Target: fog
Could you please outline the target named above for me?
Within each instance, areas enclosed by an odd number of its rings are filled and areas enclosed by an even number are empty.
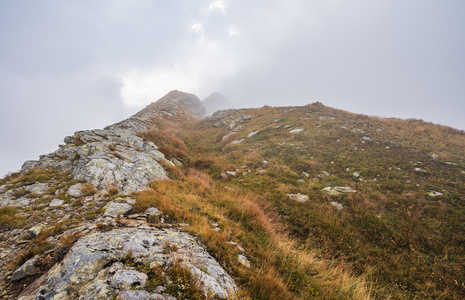
[[[329,1],[276,1],[215,0],[211,1],[178,0],[166,1],[80,0],[60,1],[6,0],[0,3],[0,176],[19,169],[24,161],[54,151],[66,136],[78,130],[100,128],[125,118],[174,89],[197,94],[202,99],[214,92],[221,92],[239,107],[302,105],[317,101],[329,106],[354,112],[389,117],[416,118],[465,130],[465,2],[460,0],[438,1],[431,0]]]

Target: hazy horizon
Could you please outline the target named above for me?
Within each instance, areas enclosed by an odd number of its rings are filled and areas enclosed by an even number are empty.
[[[214,92],[222,93],[239,107],[284,106],[304,105],[318,101],[328,106],[356,113],[383,117],[412,118],[465,130],[465,15],[465,2],[457,0],[441,2],[431,0],[393,1],[322,1],[231,1],[223,0],[151,1],[105,0],[57,1],[7,0],[0,3],[0,137],[3,142],[0,148],[0,175],[19,169],[23,162],[54,151],[67,135],[71,135],[76,131],[104,127],[128,117],[174,89],[195,94],[202,100]]]

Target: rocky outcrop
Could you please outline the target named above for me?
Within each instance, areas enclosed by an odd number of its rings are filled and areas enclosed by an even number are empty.
[[[57,151],[41,156],[39,160],[25,162],[20,173],[26,176],[41,169],[49,169],[52,175],[29,182],[8,184],[0,187],[0,206],[14,206],[22,209],[18,215],[29,223],[28,227],[3,233],[5,239],[0,241],[0,266],[13,265],[16,256],[14,247],[27,249],[34,246],[34,239],[45,233],[47,250],[35,256],[15,270],[0,270],[0,297],[6,298],[23,290],[18,299],[171,299],[183,293],[183,287],[171,276],[179,276],[173,270],[183,269],[182,274],[189,274],[187,280],[194,280],[201,293],[217,298],[228,299],[234,298],[237,287],[232,279],[195,238],[172,224],[164,224],[163,212],[152,206],[143,213],[134,212],[135,199],[128,197],[130,193],[145,190],[152,181],[169,179],[163,166],[174,166],[176,162],[168,161],[155,144],[137,136],[138,131],[154,128],[152,117],[175,118],[199,118],[206,112],[195,95],[174,91],[130,118],[102,129],[79,131],[64,139],[65,145],[60,145]],[[29,210],[38,213],[36,220]]]
[[[45,284],[39,287],[28,295],[23,295],[25,299],[106,299],[118,294],[121,299],[129,297],[127,292],[135,287],[142,295],[151,295],[155,297],[157,293],[147,290],[147,283],[149,279],[146,273],[155,270],[161,274],[170,274],[171,268],[182,266],[194,275],[205,295],[214,295],[219,298],[227,298],[235,293],[236,287],[232,279],[192,236],[184,232],[170,230],[142,229],[124,228],[85,236],[76,243],[61,263],[48,272],[42,280]],[[162,291],[168,289],[173,290],[180,287],[173,286],[173,282],[168,276],[158,283],[157,290]]]
[[[32,168],[57,168],[64,171],[71,171],[75,180],[84,180],[91,183],[99,190],[106,190],[113,186],[126,193],[144,189],[152,180],[161,180],[168,177],[162,165],[166,163],[172,164],[165,159],[164,154],[158,151],[156,145],[139,137],[131,130],[97,130],[77,131],[75,135],[64,138],[66,145],[61,145],[58,150],[50,154],[41,156],[39,161],[26,161],[21,170],[22,174]]]

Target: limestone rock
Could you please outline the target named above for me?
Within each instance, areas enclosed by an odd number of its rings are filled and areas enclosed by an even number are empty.
[[[342,210],[343,209],[343,205],[342,204],[337,202],[338,201],[331,201],[330,204],[334,206],[339,210]]]
[[[442,196],[443,194],[443,193],[435,191],[432,191],[428,192],[428,195],[432,197]]]
[[[243,255],[239,255],[238,258],[239,263],[240,263],[248,268],[250,268],[250,261]]]
[[[58,207],[63,205],[64,201],[65,200],[58,199],[54,199],[50,202],[49,207]]]
[[[250,138],[257,134],[259,131],[258,130],[256,131],[251,132],[246,136],[249,138]]]
[[[53,153],[42,156],[38,162],[27,162],[22,166],[21,174],[33,167],[42,168],[52,167],[67,171],[72,171],[75,180],[84,180],[93,184],[97,190],[105,190],[112,186],[117,186],[121,192],[127,193],[143,189],[153,180],[161,180],[167,178],[167,174],[161,164],[167,161],[162,153],[158,151],[156,145],[137,136],[133,130],[127,129],[99,130],[77,131],[74,136],[65,138],[67,144]],[[82,197],[79,189],[75,188],[70,192],[72,197]]]
[[[309,197],[307,195],[303,195],[303,194],[298,193],[296,194],[288,194],[289,197],[294,200],[301,203],[305,202],[309,200]]]
[[[49,188],[49,185],[46,183],[36,183],[25,187],[24,188],[31,193],[34,193],[38,195],[41,195],[47,192]]]
[[[34,226],[32,227],[28,230],[31,235],[35,237],[39,236],[40,233],[44,230],[46,226],[43,224],[39,224],[41,225]]]
[[[39,281],[45,283],[39,287],[35,299],[63,299],[67,297],[71,299],[91,299],[92,295],[97,299],[116,294],[117,289],[127,289],[133,283],[138,283],[142,289],[147,279],[145,274],[133,270],[124,264],[129,256],[133,262],[150,265],[154,264],[164,268],[170,268],[174,259],[181,261],[182,265],[190,269],[202,284],[206,293],[213,293],[220,298],[228,298],[228,294],[234,295],[237,288],[233,280],[193,237],[184,232],[165,230],[124,228],[83,236],[72,248],[61,263],[57,265]],[[175,244],[177,249],[173,254],[166,254],[163,247],[166,243]],[[121,297],[131,296],[134,292],[120,294]],[[142,299],[146,293],[140,292]],[[150,297],[157,296],[151,293]]]
[[[27,261],[13,273],[11,277],[11,281],[16,281],[32,275],[40,274],[41,272],[40,268],[34,266],[35,262],[36,264],[36,259],[34,258]]]
[[[236,144],[236,145],[240,144],[245,140],[243,139],[238,139],[240,140],[235,140],[230,143],[232,144]]]
[[[296,128],[291,130],[290,129],[289,133],[294,134],[298,134],[304,130],[303,128]]]
[[[115,217],[118,215],[124,215],[132,209],[132,206],[128,204],[124,203],[117,203],[112,201],[107,204],[104,208],[104,212],[103,216],[106,216]]]
[[[82,188],[82,184],[81,183],[77,183],[69,188],[67,192],[67,195],[71,196],[69,197],[79,198],[83,196]]]
[[[175,158],[171,158],[170,160],[174,165],[178,167],[182,167],[183,163],[182,165],[182,162]]]
[[[162,214],[162,212],[156,208],[152,207],[151,207],[147,209],[144,213],[149,216],[154,216],[152,215],[158,216]]]
[[[332,196],[336,196],[340,195],[344,193],[350,193],[357,192],[349,187],[342,187],[336,186],[334,187],[326,187],[322,189],[322,191]]]

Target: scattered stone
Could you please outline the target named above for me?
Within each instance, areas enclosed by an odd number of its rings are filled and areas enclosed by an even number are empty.
[[[181,162],[177,159],[173,157],[173,158],[170,159],[170,160],[174,165],[178,167],[182,167],[183,163]]]
[[[79,198],[83,196],[82,187],[82,183],[78,183],[74,185],[73,185],[68,189],[67,194],[68,196],[76,198]]]
[[[296,194],[288,194],[288,195],[291,199],[301,203],[305,202],[309,200],[309,197],[307,195],[303,195],[303,194],[298,193]]]
[[[340,195],[344,193],[350,193],[357,192],[349,187],[342,187],[336,186],[334,187],[326,187],[322,189],[322,191],[332,196],[336,196]]]
[[[417,172],[425,172],[427,171],[420,168],[416,167],[418,168],[413,169]]]
[[[331,174],[326,171],[322,171],[322,173],[326,176],[331,176],[329,175]]]
[[[158,216],[162,215],[162,212],[156,208],[155,207],[151,207],[149,208],[143,213],[149,216]]]
[[[54,199],[50,202],[49,207],[58,207],[63,205],[64,204],[64,200],[58,199]]]
[[[118,215],[124,215],[132,209],[132,206],[128,204],[124,203],[117,203],[112,201],[107,204],[104,208],[104,212],[103,216],[115,217]]]
[[[360,176],[360,174],[358,172],[354,171],[353,174],[354,177],[359,178]]]
[[[235,140],[230,143],[232,144],[236,144],[236,145],[240,144],[245,140],[243,139],[238,139],[240,140]]]
[[[258,129],[257,131],[250,132],[247,136],[247,138],[251,138],[252,137],[258,133],[259,133]]]
[[[41,272],[40,268],[33,266],[36,264],[36,260],[37,259],[33,258],[27,261],[13,273],[10,280],[12,281],[16,281],[32,275],[40,274]]]
[[[20,199],[12,200],[5,200],[1,203],[1,207],[5,206],[22,207],[27,207],[34,200],[27,198],[18,198]]]
[[[367,141],[371,141],[373,140],[369,137],[365,136],[362,138],[362,140]]]
[[[45,194],[49,189],[49,185],[46,183],[36,183],[25,187],[24,188],[31,193],[33,193],[39,195],[39,196]]]
[[[331,201],[330,204],[334,206],[339,210],[342,210],[343,209],[343,205],[342,204],[335,201]]]
[[[239,263],[243,265],[248,268],[250,268],[250,261],[243,255],[239,255],[238,258]]]
[[[291,130],[290,129],[289,133],[294,134],[298,134],[304,130],[303,128],[296,128]]]
[[[45,224],[41,224],[36,226],[31,227],[28,231],[32,234],[32,236],[36,237],[39,236],[43,229],[45,229],[46,225]]]
[[[302,173],[305,177],[309,178],[310,175],[306,172],[302,172]]]
[[[225,173],[228,175],[235,177],[237,174],[235,171],[226,171]]]
[[[432,197],[442,196],[443,194],[443,193],[435,191],[432,191],[428,192],[428,195]]]

